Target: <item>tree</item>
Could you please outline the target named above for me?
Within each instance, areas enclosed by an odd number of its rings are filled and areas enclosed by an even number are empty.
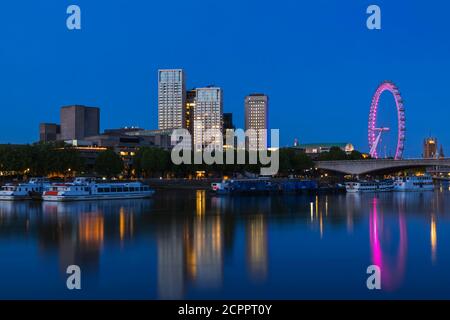
[[[157,174],[163,175],[165,171],[169,168],[170,164],[170,155],[168,151],[159,148],[151,147],[142,147],[139,151],[135,159],[135,167],[137,172],[142,173],[146,176],[153,176]]]
[[[107,150],[100,153],[97,157],[95,161],[94,169],[96,173],[109,178],[117,175],[121,173],[124,168],[124,164],[120,156],[116,154],[113,150]]]
[[[357,151],[358,150],[353,150],[348,157],[349,160],[359,160],[364,159],[364,158],[361,152]]]
[[[347,155],[345,151],[338,147],[331,147],[329,152],[325,152],[320,154],[318,160],[321,161],[328,161],[341,160],[345,160],[347,159]]]
[[[314,164],[310,157],[301,151],[290,148],[283,148],[279,150],[279,173],[283,175],[296,174],[302,175],[307,169],[313,168]]]
[[[291,162],[292,168],[296,174],[303,174],[305,170],[312,168],[314,166],[314,162],[312,160],[309,156],[302,152],[294,152],[294,153],[291,158]]]

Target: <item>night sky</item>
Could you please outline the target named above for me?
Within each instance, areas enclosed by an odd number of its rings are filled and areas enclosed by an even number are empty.
[[[448,16],[450,7],[449,1],[370,0],[335,0],[293,1],[239,0],[216,1],[180,0],[165,1],[135,0],[92,1],[86,0],[19,0],[3,2],[0,6],[0,143],[31,143],[38,139],[39,122],[59,122],[59,109],[61,105],[82,104],[101,107],[101,129],[135,125],[149,129],[157,128],[157,69],[162,68],[183,68],[187,75],[187,88],[214,84],[224,89],[224,112],[233,112],[235,125],[243,128],[243,96],[253,92],[263,92],[270,96],[270,128],[280,128],[281,145],[290,145],[296,137],[302,142],[352,142],[360,151],[367,151],[367,120],[372,95],[379,83],[387,79],[394,81],[400,89],[405,102],[407,122],[406,157],[420,156],[423,137],[430,135],[436,136],[450,155],[450,136],[447,131],[450,115],[450,49]],[[80,5],[82,15],[82,30],[71,31],[66,28],[66,8],[72,4]],[[382,30],[366,29],[366,8],[371,4],[380,5],[382,12]],[[381,107],[383,123],[395,123],[395,108],[388,96]]]

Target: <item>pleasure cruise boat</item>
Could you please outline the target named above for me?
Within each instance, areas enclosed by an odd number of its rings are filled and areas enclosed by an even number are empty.
[[[429,175],[422,176],[414,176],[396,177],[394,180],[394,190],[397,191],[433,191],[434,189],[433,178]]]
[[[106,200],[123,199],[133,199],[146,198],[150,197],[154,194],[154,190],[140,182],[97,182],[92,178],[76,178],[72,183],[65,183],[53,184],[43,193],[43,201],[56,201],[60,202],[67,201]]]
[[[40,199],[45,189],[50,186],[50,182],[44,178],[31,178],[27,183],[11,184],[7,184],[1,187],[0,192],[0,200],[23,200]]]
[[[346,189],[346,191],[350,193],[371,192],[386,192],[393,191],[394,187],[394,184],[393,180],[383,180],[381,181],[365,181],[349,182],[345,183]]]

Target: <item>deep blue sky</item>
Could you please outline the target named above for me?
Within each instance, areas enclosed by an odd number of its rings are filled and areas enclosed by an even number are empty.
[[[372,93],[383,79],[392,79],[400,88],[406,104],[407,124],[407,156],[421,155],[422,138],[430,134],[437,136],[450,155],[450,137],[447,132],[450,115],[450,49],[448,15],[450,8],[448,1],[370,0],[325,0],[303,1],[229,0],[225,1],[191,0],[156,1],[20,0],[3,2],[0,7],[0,143],[24,143],[38,140],[38,122],[59,122],[59,106],[70,104],[83,104],[101,107],[101,129],[131,125],[152,128],[157,127],[157,68],[184,68],[187,74],[188,87],[216,84],[224,89],[224,110],[234,113],[235,125],[243,127],[243,97],[250,92],[266,92],[270,97],[270,124],[272,128],[281,128],[281,145],[291,144],[296,136],[302,142],[351,141],[361,150],[367,151],[367,119]],[[382,10],[382,31],[369,31],[366,27],[366,9],[369,4],[378,4]],[[82,31],[69,31],[66,27],[66,7],[71,4],[80,5],[82,12]],[[393,107],[386,98],[385,117],[395,118]]]

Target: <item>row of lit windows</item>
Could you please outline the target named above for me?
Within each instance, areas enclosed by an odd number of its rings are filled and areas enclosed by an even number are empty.
[[[147,186],[143,186],[141,187],[133,187],[107,188],[98,188],[97,191],[99,193],[119,192],[136,192],[149,191],[149,187]]]
[[[183,72],[180,70],[167,70],[163,71],[159,71],[159,76],[160,82],[182,82],[183,76]]]

